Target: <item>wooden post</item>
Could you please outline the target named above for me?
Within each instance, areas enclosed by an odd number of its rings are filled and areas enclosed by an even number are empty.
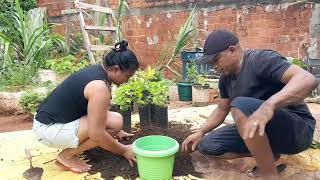
[[[66,19],[65,24],[66,22],[65,29],[65,41],[67,50],[67,54],[69,54],[70,50],[70,45],[71,47],[70,42],[70,15],[69,12],[66,16]],[[70,4],[69,0],[65,0],[67,12],[68,11],[70,10]]]

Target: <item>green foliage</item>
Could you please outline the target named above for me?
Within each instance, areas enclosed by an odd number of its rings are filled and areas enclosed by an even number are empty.
[[[0,84],[3,86],[24,86],[33,85],[32,80],[35,76],[36,75],[36,71],[34,67],[32,66],[22,67],[24,66],[16,66],[9,69],[11,70],[7,72],[5,77],[0,79]]]
[[[149,82],[147,87],[148,87],[149,94],[150,98],[150,103],[158,106],[165,107],[167,106],[169,93],[169,88],[167,82],[163,80],[156,82]]]
[[[195,63],[196,62],[191,62],[187,64],[186,67],[187,82],[191,83],[195,83],[197,80],[198,74],[197,67]]]
[[[23,85],[27,82],[21,76],[22,72],[18,70],[27,69],[30,74],[24,74],[30,80],[38,68],[45,66],[45,60],[49,58],[55,47],[63,47],[65,42],[56,36],[50,35],[49,31],[51,27],[46,20],[46,10],[42,8],[33,9],[27,12],[24,12],[19,1],[20,0],[15,0],[14,10],[9,12],[0,14],[0,24],[6,29],[0,29],[0,46],[5,47],[0,49],[0,57],[4,59],[4,61],[0,61],[0,76],[9,82],[13,82],[17,85]],[[11,80],[14,71],[18,71],[18,78],[13,78],[16,80]],[[21,82],[16,81],[20,78]]]
[[[304,62],[303,64],[303,61],[297,58],[290,57],[286,57],[286,58],[290,64],[293,64],[301,68],[307,68],[307,66]]]
[[[120,85],[116,91],[115,90],[115,94],[114,103],[118,105],[119,105],[121,111],[125,111],[129,110],[132,106],[133,101],[134,103],[134,98],[133,93],[134,95],[133,83],[134,82],[130,81],[128,83]]]
[[[30,91],[26,91],[22,96],[19,102],[19,103],[23,108],[26,111],[34,114],[41,102],[45,99],[46,95],[41,93],[32,92]]]
[[[197,84],[199,84],[203,86],[205,83],[205,79],[204,75],[200,74],[199,75],[197,64],[196,65],[195,61],[191,61],[191,62],[187,64],[186,69],[186,73],[187,77],[186,82]]]
[[[42,93],[34,92],[29,88],[25,93],[23,93],[21,98],[19,102],[20,106],[26,111],[31,113],[34,114],[41,102],[56,88],[57,84],[55,84],[50,82],[46,84],[42,84],[47,88],[47,92],[46,93]]]
[[[0,14],[2,13],[6,13],[14,10],[15,8],[15,0],[0,0],[0,5],[1,3],[0,10]],[[37,7],[37,1],[35,0],[24,0],[20,3],[21,5],[22,10],[26,12],[26,11],[30,11],[29,10]]]
[[[314,140],[313,141],[311,147],[311,148],[316,149],[320,149],[320,143],[318,141]]]
[[[192,38],[194,38],[195,34],[194,32],[198,30],[198,28],[196,24],[194,22],[198,14],[198,8],[196,7],[194,7],[189,16],[183,27],[181,27],[179,32],[178,37],[176,41],[175,46],[172,53],[170,58],[166,64],[161,68],[165,67],[167,68],[176,75],[180,77],[182,75],[173,69],[171,67],[172,64],[175,63],[175,59],[177,56],[181,51],[184,48],[188,45]]]
[[[169,93],[169,89],[168,82],[162,76],[160,72],[153,68],[148,67],[145,71],[138,71],[134,76],[129,79],[128,83],[122,85],[113,93],[115,94],[114,103],[120,106],[120,109],[126,111],[134,103],[141,105],[149,104],[149,103],[157,105],[163,107],[167,106],[167,101]]]
[[[83,60],[79,62],[78,63],[76,57],[72,56],[73,55],[69,55],[61,58],[48,60],[46,62],[46,68],[49,69],[54,70],[57,74],[62,75],[72,74],[72,73],[84,68],[88,66],[89,64],[90,63],[86,60]]]

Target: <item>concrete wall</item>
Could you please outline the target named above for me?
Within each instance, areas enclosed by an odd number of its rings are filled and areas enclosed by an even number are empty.
[[[196,2],[200,9],[197,22],[200,28],[208,32],[221,28],[228,29],[238,35],[244,48],[264,48],[273,49],[279,51],[282,55],[303,58],[309,53],[309,57],[320,58],[320,4],[310,2],[306,3],[294,3],[294,1],[270,1],[218,0],[132,0],[127,0],[130,10],[126,15],[123,22],[123,29],[125,38],[129,41],[130,46],[137,55],[144,66],[156,63],[164,48],[169,46],[170,39],[178,34],[180,28],[185,22]],[[51,22],[62,22],[66,19],[61,15],[61,10],[65,8],[65,0],[39,0],[39,6],[43,6],[48,7],[48,14]],[[194,46],[202,46],[207,33],[201,32],[194,41]],[[109,0],[109,4],[111,8],[116,9],[118,0]],[[64,34],[64,24],[57,26],[55,31]],[[72,18],[75,22],[73,28],[78,29],[77,16]],[[91,0],[91,4],[96,1]]]

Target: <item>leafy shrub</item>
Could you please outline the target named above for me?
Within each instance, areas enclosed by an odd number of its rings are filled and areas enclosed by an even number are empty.
[[[129,79],[128,83],[121,85],[115,92],[114,104],[119,105],[121,110],[127,110],[134,103],[141,105],[145,105],[151,103],[163,107],[167,106],[169,92],[169,88],[168,81],[163,78],[161,73],[155,69],[149,67],[144,71],[138,71],[134,76]]]
[[[46,68],[49,69],[53,70],[60,75],[63,75],[70,74],[86,67],[89,65],[89,62],[85,60],[83,60],[79,62],[77,62],[77,58],[71,55],[69,55],[61,58],[48,60],[46,63]]]
[[[45,98],[56,88],[57,84],[52,83],[43,84],[46,86],[48,92],[44,93],[32,92],[30,89],[24,93],[23,93],[21,98],[19,102],[20,106],[26,111],[31,113],[34,114],[38,107]]]
[[[23,108],[24,110],[33,114],[35,113],[37,109],[41,102],[45,99],[46,95],[42,93],[38,93],[29,91],[26,91],[22,96],[19,102],[19,103]]]

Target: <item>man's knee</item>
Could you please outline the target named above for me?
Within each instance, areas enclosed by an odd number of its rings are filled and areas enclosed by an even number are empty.
[[[259,99],[247,97],[238,97],[232,100],[230,107],[231,105],[231,110],[232,112],[236,109],[240,110],[244,115],[249,116],[259,108],[264,101]],[[233,112],[232,114],[234,114]]]

